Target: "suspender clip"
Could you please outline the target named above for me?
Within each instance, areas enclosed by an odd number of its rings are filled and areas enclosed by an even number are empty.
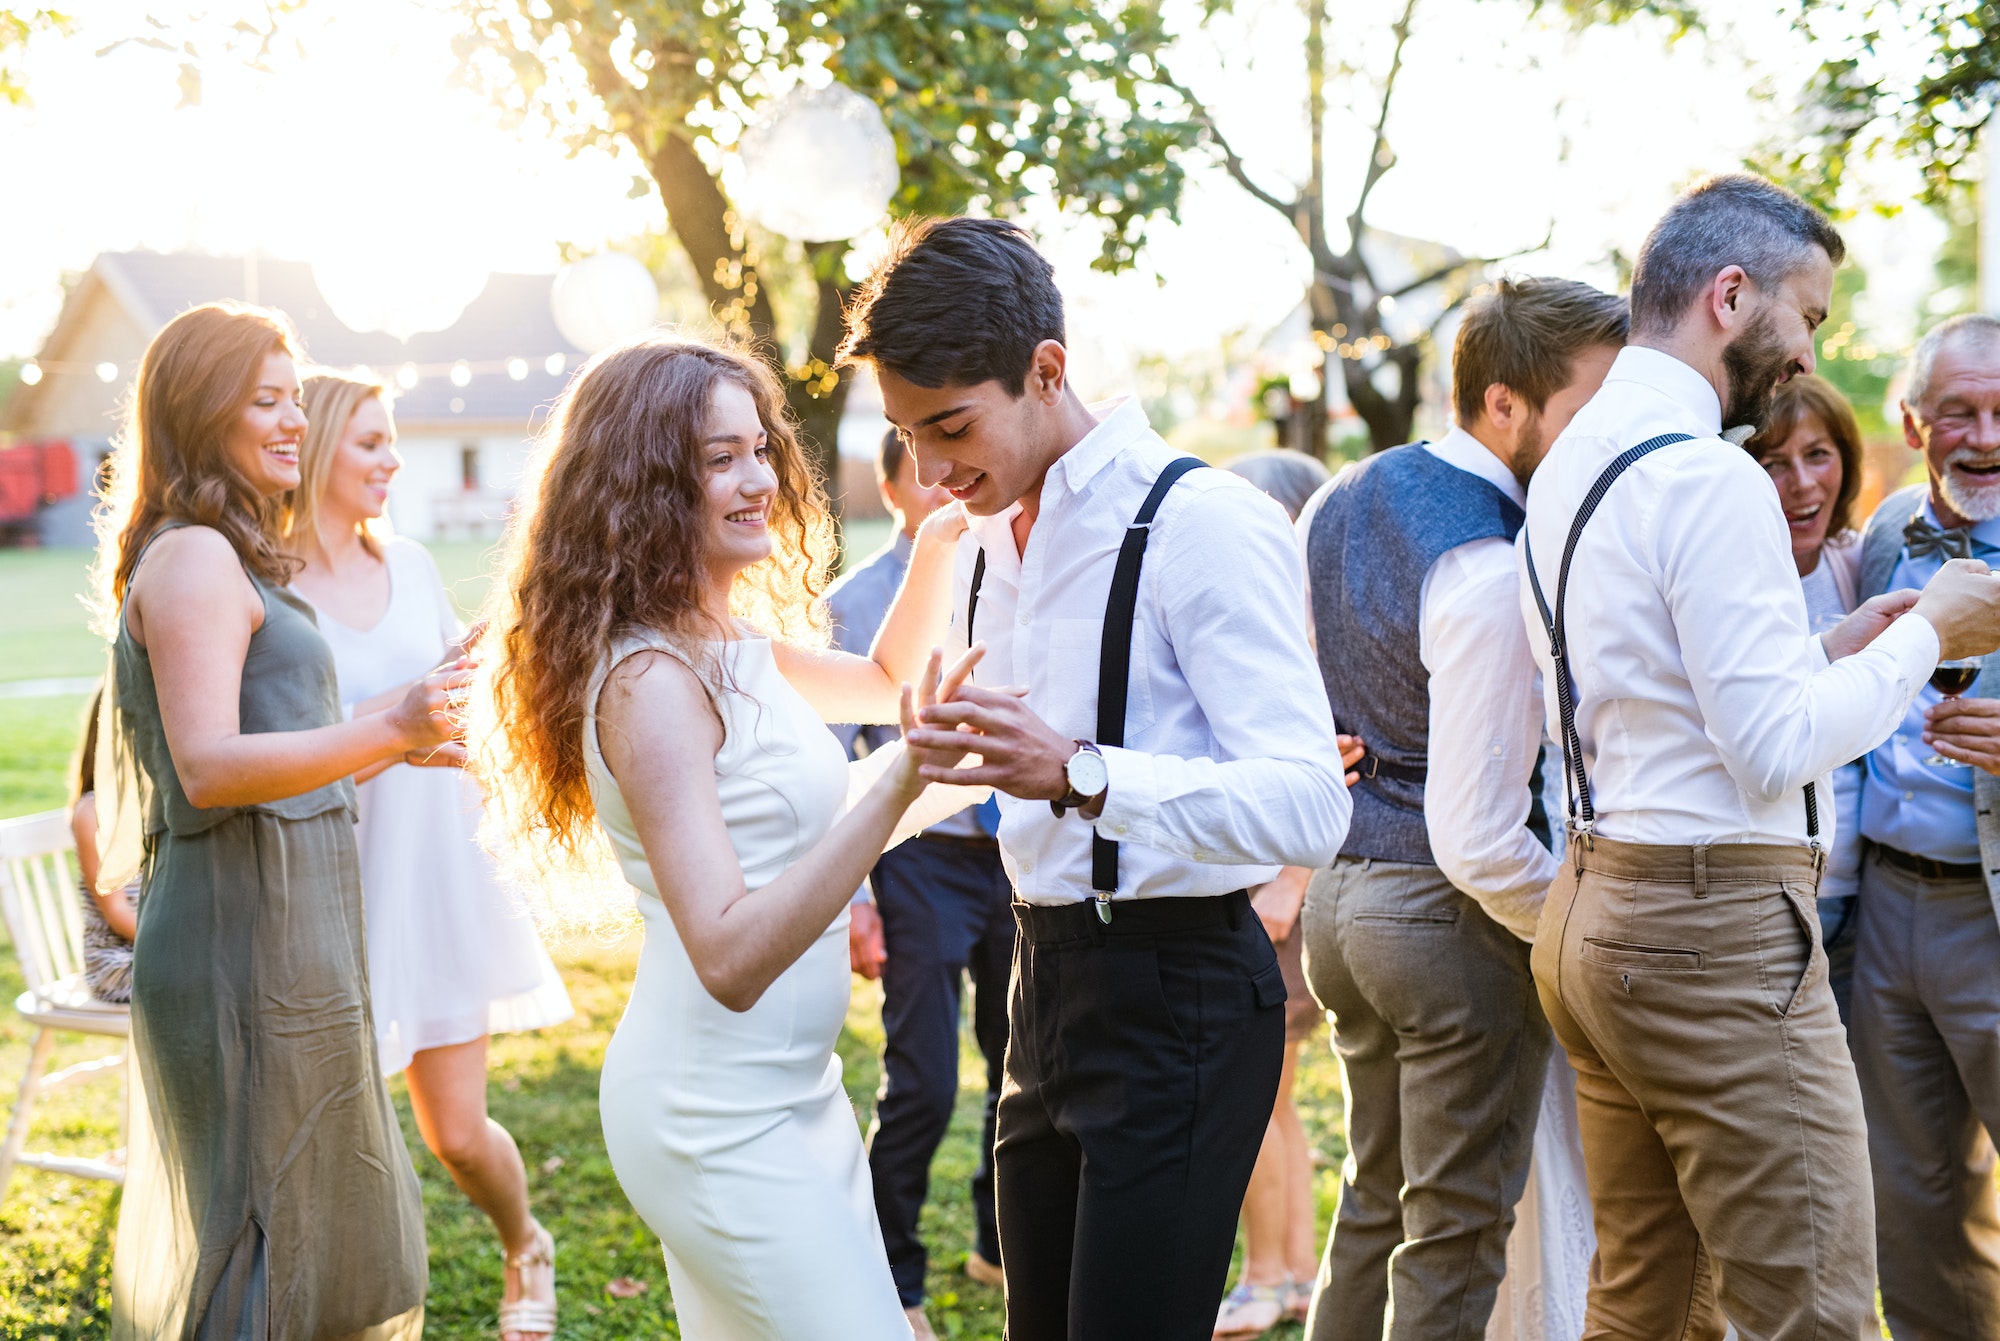
[[[1108,925],[1112,919],[1112,914],[1109,891],[1094,891],[1094,905],[1096,913],[1101,923]]]

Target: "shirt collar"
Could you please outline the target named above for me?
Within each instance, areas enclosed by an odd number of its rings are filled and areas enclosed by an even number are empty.
[[[1499,489],[1518,506],[1525,506],[1526,490],[1508,467],[1486,446],[1462,427],[1454,426],[1441,440],[1426,445],[1433,455],[1448,464],[1475,475]]]
[[[913,538],[907,533],[898,527],[894,535],[892,543],[893,552],[900,563],[907,568],[913,549]]]
[[[1097,403],[1087,407],[1097,420],[1096,426],[1056,461],[1049,469],[1073,494],[1081,491],[1098,472],[1124,449],[1151,431],[1144,410],[1136,396],[1126,396]]]
[[[1667,398],[1697,418],[1710,436],[1720,436],[1722,407],[1715,389],[1704,376],[1680,359],[1658,350],[1629,344],[1619,352],[1607,377],[1607,382],[1624,382],[1643,386]]]

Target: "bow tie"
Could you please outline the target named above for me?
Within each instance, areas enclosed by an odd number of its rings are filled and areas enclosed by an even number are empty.
[[[1933,525],[1920,513],[1906,525],[1904,535],[1908,554],[1913,559],[1937,556],[1943,559],[1972,557],[1972,536],[1969,528],[1941,529]]]

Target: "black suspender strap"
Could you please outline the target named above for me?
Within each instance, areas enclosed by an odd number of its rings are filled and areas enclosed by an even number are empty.
[[[986,567],[986,557],[983,547],[977,553],[969,591],[966,620],[966,635],[968,650],[975,641],[974,625],[981,586]]]
[[[1524,533],[1523,542],[1531,588],[1549,643],[1555,677],[1560,721],[1560,744],[1564,759],[1565,792],[1572,818],[1573,837],[1588,847],[1595,822],[1594,808],[1575,721],[1575,686],[1568,659],[1564,616],[1567,581],[1573,556],[1584,527],[1618,477],[1639,460],[1657,450],[1693,439],[1693,434],[1662,434],[1632,447],[1611,461],[1595,480],[1574,517],[1562,554],[1555,605],[1552,613],[1534,564],[1531,541]],[[1808,783],[1805,789],[1806,828],[1817,860],[1820,853],[1816,784]]]
[[[1206,464],[1196,457],[1181,457],[1169,463],[1160,473],[1125,535],[1114,568],[1102,630],[1096,744],[1117,747],[1124,745],[1131,656],[1140,573],[1154,517],[1167,494],[1183,475]],[[1092,887],[1100,920],[1110,922],[1110,899],[1118,886],[1118,844],[1092,833]]]

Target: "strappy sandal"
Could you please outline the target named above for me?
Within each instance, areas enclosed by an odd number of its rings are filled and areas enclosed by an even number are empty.
[[[1276,1285],[1255,1285],[1240,1283],[1226,1296],[1219,1310],[1213,1334],[1218,1340],[1260,1337],[1285,1319],[1289,1282]]]
[[[505,1266],[520,1273],[521,1298],[501,1304],[498,1313],[498,1331],[503,1337],[509,1333],[543,1336],[552,1340],[556,1331],[557,1311],[554,1284],[554,1241],[548,1231],[536,1221],[533,1242],[528,1248],[505,1258]],[[529,1270],[536,1267],[548,1268],[549,1298],[530,1297]]]

